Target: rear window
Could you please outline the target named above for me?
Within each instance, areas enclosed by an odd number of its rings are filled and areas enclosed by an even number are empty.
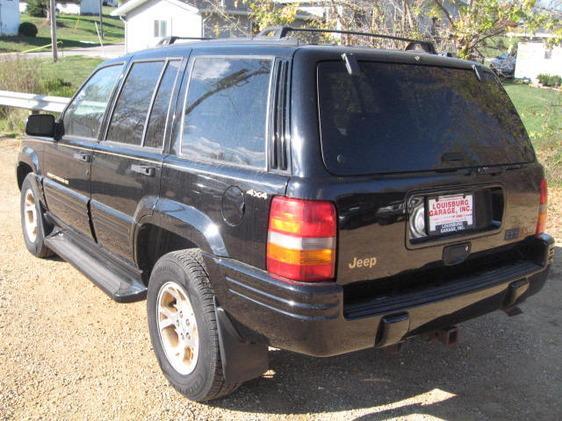
[[[532,161],[534,156],[527,134],[515,109],[502,87],[498,85],[492,75],[485,71],[480,71],[481,81],[473,70],[390,63],[359,62],[361,73],[349,75],[343,62],[319,62],[318,69],[318,92],[322,149],[325,163],[329,171],[338,175],[350,175],[435,170],[486,165],[512,164]]]

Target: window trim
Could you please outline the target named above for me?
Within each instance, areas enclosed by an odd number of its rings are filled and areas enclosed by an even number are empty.
[[[209,54],[197,55],[190,57],[189,70],[189,76],[183,98],[181,109],[181,119],[179,137],[179,144],[177,150],[176,155],[181,158],[191,162],[207,164],[219,164],[231,167],[269,172],[270,167],[269,152],[270,146],[269,146],[271,104],[274,75],[275,62],[276,56],[270,55],[247,55]],[[232,59],[267,60],[270,61],[270,66],[266,107],[264,142],[265,163],[264,167],[240,164],[203,158],[192,159],[182,152],[183,144],[185,117],[185,111],[187,103],[187,99],[193,76],[193,69],[197,60],[201,58]]]
[[[157,82],[149,107],[145,121],[141,141],[140,147],[161,152],[164,148],[169,121],[171,106],[180,73],[182,69],[182,59],[176,58],[166,58],[164,67]],[[173,82],[170,96],[166,112],[164,131],[162,135],[162,141],[160,147],[145,146],[148,125],[153,109],[156,97],[159,91],[165,73],[172,62],[177,62],[179,65]]]
[[[64,133],[63,138],[67,136],[75,139],[87,141],[94,143],[98,143],[100,141],[100,137],[108,112],[112,107],[114,102],[113,99],[116,92],[120,86],[124,73],[123,71],[126,66],[127,61],[119,61],[121,62],[112,63],[98,67],[87,78],[76,91],[58,118],[58,122],[63,123],[64,128],[64,119],[68,110],[71,106],[78,95],[94,76],[101,71],[112,67],[121,66],[121,71],[115,85],[112,90],[105,108],[105,110],[102,116],[101,123],[98,129],[95,137],[78,136]]]
[[[157,83],[153,92],[147,113],[148,116],[152,107],[153,102],[155,98],[154,93],[156,92],[167,65],[167,62],[171,60],[182,60],[182,57],[154,57],[156,58],[151,58],[131,60],[128,65],[127,69],[120,84],[115,98],[112,103],[110,113],[109,111],[107,122],[104,128],[104,133],[99,142],[110,142],[116,145],[124,145],[130,147],[144,148],[144,140],[146,125],[143,129],[143,131],[140,144],[131,144],[112,140],[107,138],[109,130],[116,106],[121,96],[124,87],[134,65],[139,63],[162,62],[164,65],[157,80]],[[155,150],[162,151],[163,147],[159,149],[153,148],[148,148]]]

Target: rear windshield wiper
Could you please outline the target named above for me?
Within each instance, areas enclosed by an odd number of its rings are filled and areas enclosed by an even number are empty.
[[[441,161],[444,162],[454,162],[465,161],[466,159],[465,155],[463,153],[459,152],[447,152],[441,155]]]

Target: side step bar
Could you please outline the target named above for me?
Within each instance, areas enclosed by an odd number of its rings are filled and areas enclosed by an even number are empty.
[[[142,300],[146,297],[147,288],[137,277],[114,265],[100,254],[81,246],[76,242],[72,240],[72,236],[64,231],[59,231],[54,233],[45,239],[46,245],[58,255],[81,272],[106,293],[109,297],[118,302],[132,302]]]

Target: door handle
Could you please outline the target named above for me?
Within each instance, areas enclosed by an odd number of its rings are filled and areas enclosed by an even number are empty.
[[[73,156],[74,159],[84,162],[90,162],[91,160],[91,156],[90,154],[82,153],[74,153]]]
[[[140,165],[138,165],[134,164],[130,166],[132,171],[140,174],[145,176],[152,177],[155,175],[155,167]]]

